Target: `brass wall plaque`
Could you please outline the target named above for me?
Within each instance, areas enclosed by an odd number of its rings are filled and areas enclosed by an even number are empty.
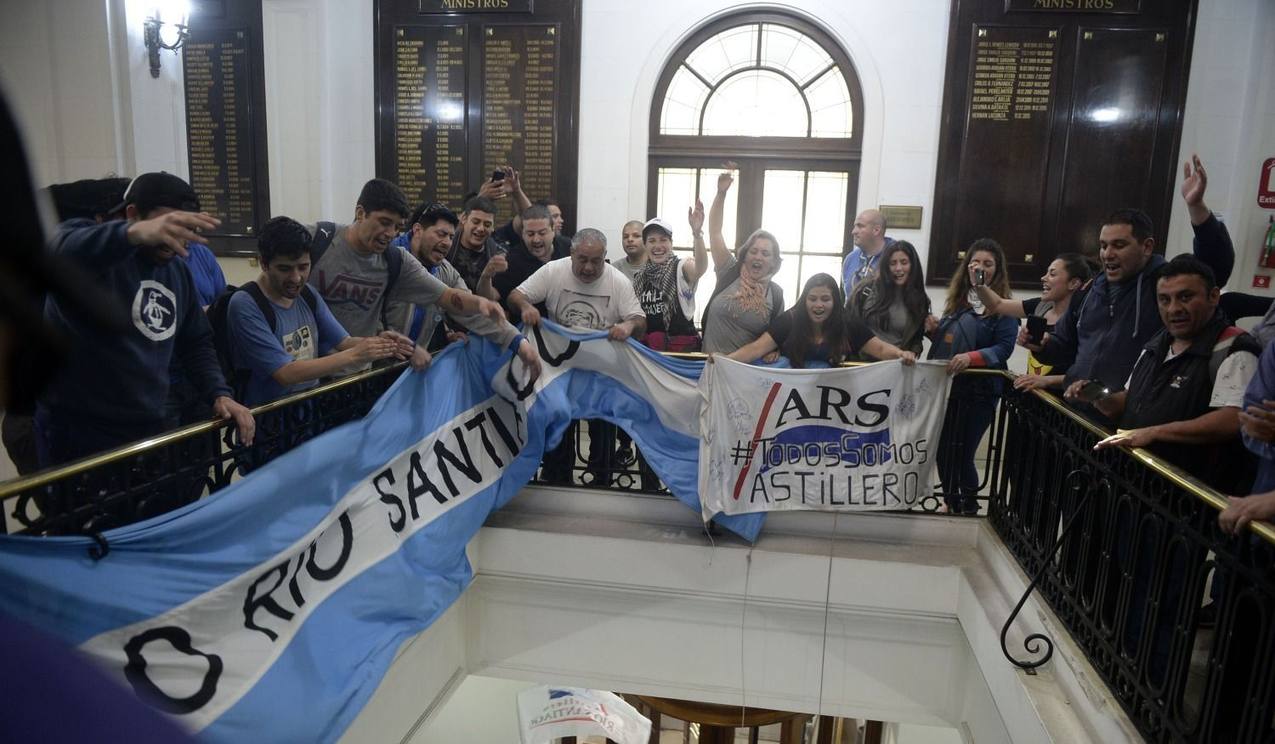
[[[921,229],[923,209],[921,206],[895,206],[882,205],[877,207],[884,217],[887,225],[887,231],[893,229]]]
[[[1084,13],[1135,14],[1140,12],[1141,0],[1005,0],[1005,12],[1025,11],[1030,12]]]
[[[419,14],[484,13],[532,13],[534,9],[533,0],[419,0]]]

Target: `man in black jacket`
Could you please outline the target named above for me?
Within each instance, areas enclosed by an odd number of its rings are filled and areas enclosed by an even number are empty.
[[[76,219],[63,224],[52,244],[52,252],[78,264],[130,310],[131,323],[124,334],[99,334],[82,314],[67,309],[57,296],[50,296],[44,309],[47,323],[76,341],[66,364],[38,403],[35,420],[41,467],[49,467],[157,434],[177,425],[164,414],[170,381],[170,365],[175,358],[216,417],[234,420],[244,444],[251,443],[255,426],[249,410],[231,398],[213,347],[211,329],[200,304],[187,264],[172,259],[185,255],[187,242],[198,242],[221,223],[200,210],[193,188],[178,176],[162,172],[139,175],[125,192],[125,220],[102,223]]]

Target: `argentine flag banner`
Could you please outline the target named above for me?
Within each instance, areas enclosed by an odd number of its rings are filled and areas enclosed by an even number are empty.
[[[929,494],[950,383],[944,364],[922,363],[907,367],[898,361],[829,370],[786,370],[756,367],[718,357],[705,368],[700,389],[703,396],[699,472],[705,521],[717,513],[736,514],[781,510],[863,511],[909,509]]]
[[[425,373],[405,373],[364,417],[314,438],[212,496],[173,512],[104,533],[111,551],[96,563],[87,556],[90,538],[0,536],[0,612],[50,633],[85,652],[127,688],[208,742],[329,742],[338,739],[373,693],[401,644],[433,623],[461,595],[473,577],[464,549],[491,512],[506,504],[534,475],[546,450],[557,444],[572,419],[606,419],[629,431],[656,473],[687,507],[700,511],[697,464],[700,363],[666,359],[632,342],[611,342],[605,332],[575,333],[546,323],[532,334],[546,363],[542,377],[529,387],[519,361],[478,338],[447,348]],[[752,541],[758,535],[764,515],[719,516],[718,523]]]

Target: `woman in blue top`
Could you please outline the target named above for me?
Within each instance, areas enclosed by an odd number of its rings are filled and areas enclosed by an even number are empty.
[[[980,301],[975,286],[988,286],[1003,299],[1011,296],[1004,251],[996,241],[984,238],[976,241],[968,249],[965,270],[956,272],[949,285],[943,316],[931,335],[930,359],[948,359],[948,373],[956,374],[968,368],[1006,369],[1006,363],[1013,351],[1018,329],[1018,319],[993,313]],[[975,463],[976,448],[992,422],[1002,385],[1002,377],[990,375],[964,375],[953,380],[938,450],[939,476],[943,486],[944,498],[950,513],[976,514],[979,508],[976,498],[979,478]]]

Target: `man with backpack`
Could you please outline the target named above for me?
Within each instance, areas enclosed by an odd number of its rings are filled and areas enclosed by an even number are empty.
[[[352,336],[369,337],[394,327],[390,308],[405,304],[437,307],[502,348],[513,348],[533,380],[540,370],[540,359],[535,349],[506,319],[500,304],[462,289],[451,287],[432,274],[413,254],[392,245],[409,212],[405,196],[397,186],[383,179],[374,179],[365,184],[356,206],[355,222],[347,227],[320,221],[312,232],[310,285],[317,289],[336,319]],[[405,337],[396,336],[407,343],[413,368],[426,368],[432,359],[424,345],[413,345]]]
[[[225,306],[225,349],[218,349],[229,363],[237,398],[251,407],[315,386],[319,379],[393,356],[406,360],[413,346],[398,334],[386,330],[380,336],[351,337],[336,320],[324,301],[307,283],[311,265],[310,255],[311,235],[300,223],[283,216],[270,219],[257,233],[261,275],[217,302],[209,313],[215,330],[220,326],[219,314]]]
[[[1193,256],[1181,255],[1160,267],[1154,277],[1155,295],[1162,327],[1139,351],[1125,389],[1115,394],[1097,393],[1093,405],[1118,424],[1118,432],[1097,443],[1095,450],[1110,447],[1145,448],[1223,493],[1248,493],[1254,471],[1253,462],[1241,443],[1241,412],[1247,387],[1257,370],[1260,347],[1256,339],[1233,325],[1218,308],[1220,293],[1212,268]],[[1122,649],[1132,652],[1150,634],[1149,676],[1158,685],[1168,671],[1173,634],[1186,602],[1198,605],[1202,587],[1189,587],[1188,577],[1199,572],[1206,558],[1204,548],[1183,542],[1177,549],[1162,548],[1190,519],[1165,503],[1164,515],[1131,501],[1111,511],[1115,521],[1099,529],[1112,529],[1112,568],[1106,573],[1107,591],[1114,594],[1131,575]],[[1148,602],[1157,571],[1164,577],[1157,602]]]
[[[1163,326],[1141,349],[1130,372],[1126,390],[1098,397],[1093,405],[1118,424],[1118,433],[1098,442],[1097,448],[1114,446],[1146,448],[1219,490],[1230,493],[1246,491],[1252,472],[1240,438],[1240,412],[1246,387],[1257,370],[1260,347],[1257,340],[1234,325],[1217,309],[1220,295],[1212,270],[1200,260],[1184,254],[1158,268],[1154,280],[1159,316]]]

